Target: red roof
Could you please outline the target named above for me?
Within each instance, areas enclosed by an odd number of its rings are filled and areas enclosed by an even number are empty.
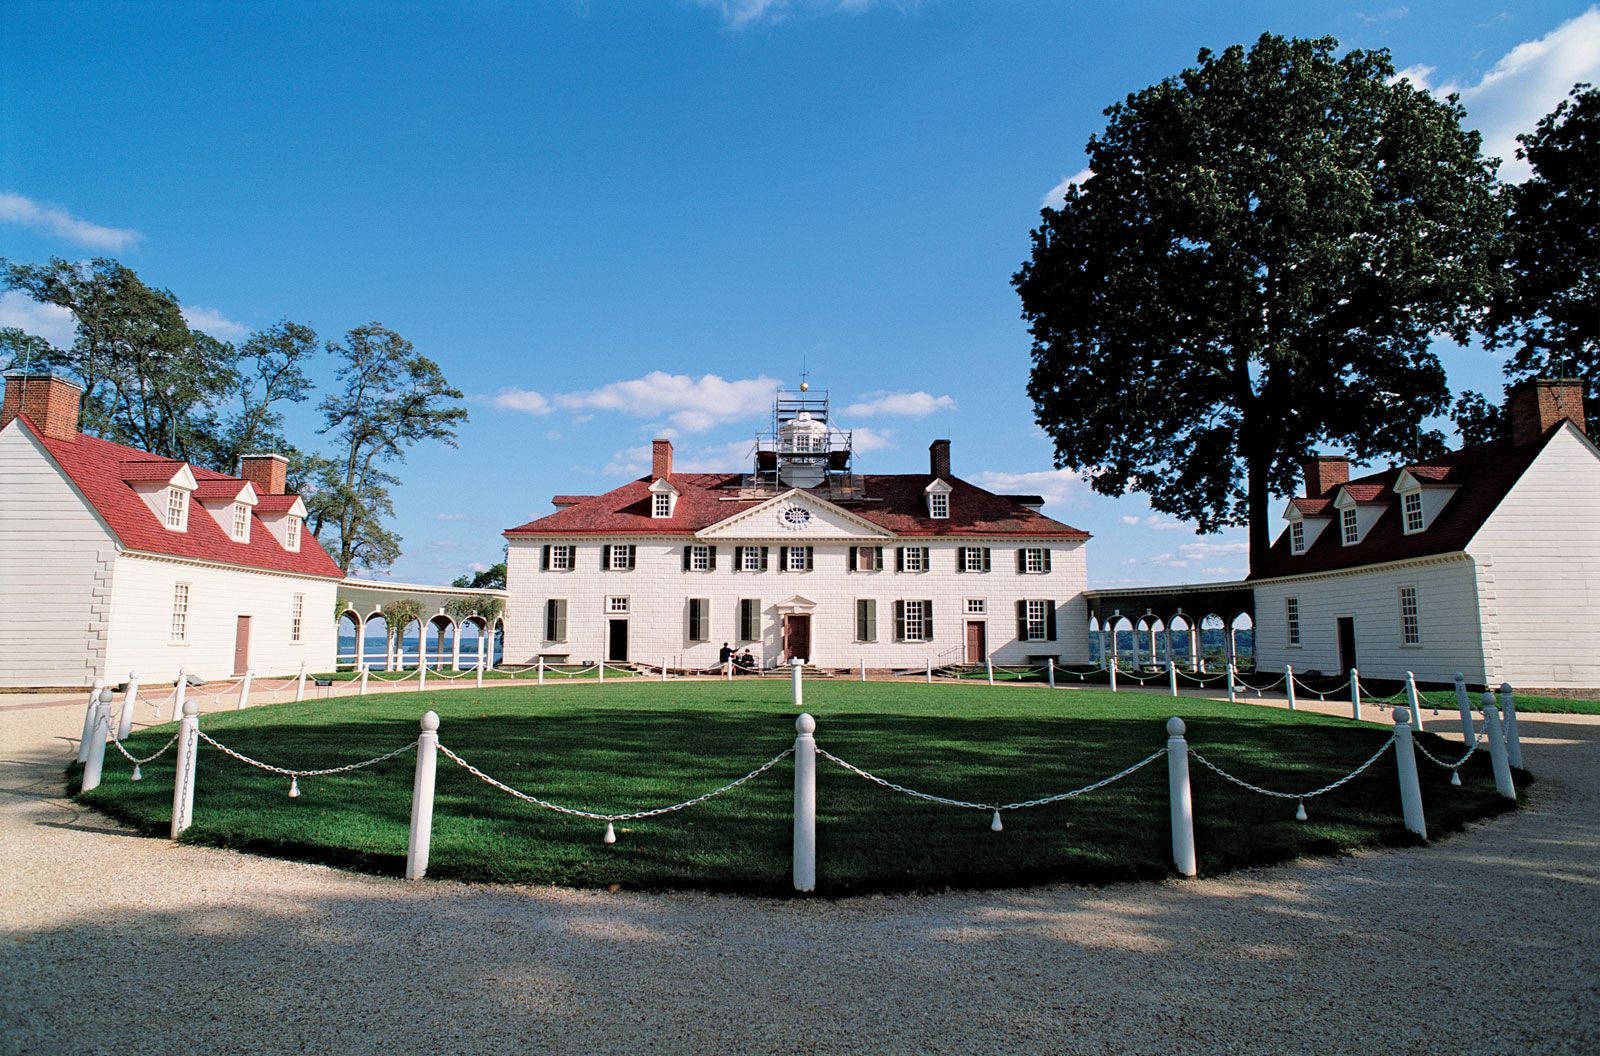
[[[1323,530],[1302,555],[1292,554],[1288,531],[1281,534],[1260,566],[1252,569],[1249,579],[1255,580],[1323,572],[1463,551],[1561,425],[1557,425],[1538,443],[1517,445],[1505,439],[1466,448],[1419,465],[1394,467],[1341,485],[1360,502],[1381,501],[1385,507],[1360,541],[1345,547],[1337,530]],[[1448,483],[1458,488],[1423,531],[1408,535],[1403,530],[1399,496],[1391,489],[1403,470],[1428,483]],[[1327,504],[1327,500],[1291,499],[1303,514],[1312,515],[1309,504]]]
[[[648,476],[598,496],[561,496],[578,500],[575,504],[505,532],[507,536],[640,535],[690,535],[770,500],[772,495],[759,498],[738,498],[744,478],[743,474],[672,474],[668,479],[679,492],[672,518],[652,518]],[[949,519],[928,518],[924,488],[935,478],[927,475],[871,475],[861,477],[863,499],[824,500],[874,525],[904,536],[1023,536],[1087,539],[1090,534],[1042,515],[1007,496],[998,495],[956,478],[946,480],[952,487]]]
[[[299,552],[287,552],[257,517],[248,542],[235,541],[206,510],[191,508],[186,532],[169,531],[128,483],[130,471],[141,481],[169,479],[183,463],[82,434],[66,441],[42,434],[25,415],[16,418],[37,439],[128,550],[308,576],[343,579],[343,573],[309,532],[302,532]],[[244,480],[190,465],[202,492],[226,482],[242,488]],[[296,498],[291,496],[262,496],[257,513],[281,506],[285,511]]]

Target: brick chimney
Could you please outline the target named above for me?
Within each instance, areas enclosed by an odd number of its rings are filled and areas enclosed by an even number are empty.
[[[948,480],[951,475],[951,466],[950,453],[951,441],[947,439],[937,439],[930,444],[930,473],[934,478]]]
[[[673,445],[670,439],[663,439],[659,438],[652,441],[652,466],[651,475],[653,480],[658,480],[670,477],[673,465]]]
[[[1506,412],[1513,443],[1519,446],[1540,441],[1552,427],[1564,420],[1573,422],[1580,432],[1586,432],[1583,389],[1583,381],[1576,379],[1532,379],[1512,387],[1507,393]]]
[[[3,401],[0,405],[0,429],[20,414],[26,415],[33,425],[47,436],[57,439],[68,440],[77,437],[83,388],[76,383],[48,372],[11,371],[6,374]]]
[[[1305,498],[1319,498],[1324,497],[1349,480],[1349,458],[1342,456],[1313,455],[1302,464],[1303,477],[1305,484]]]
[[[286,493],[287,458],[277,453],[256,453],[241,456],[239,474],[241,478],[251,483],[259,494],[281,495]]]

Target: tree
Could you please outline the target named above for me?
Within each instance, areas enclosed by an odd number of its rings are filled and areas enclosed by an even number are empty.
[[[484,570],[460,576],[451,582],[453,586],[474,589],[506,589],[507,563],[503,560]]]
[[[342,362],[338,372],[341,390],[325,397],[319,406],[326,422],[320,433],[332,433],[338,441],[338,454],[315,467],[308,504],[312,530],[323,540],[342,569],[387,567],[400,555],[400,538],[383,524],[394,513],[389,488],[398,481],[381,467],[404,460],[406,449],[427,439],[455,445],[456,427],[467,418],[460,391],[450,386],[435,362],[415,352],[412,343],[375,322],[349,331],[343,344],[330,343],[327,350]]]
[[[278,407],[285,403],[301,403],[311,398],[313,386],[304,369],[319,350],[318,335],[308,326],[284,320],[251,334],[238,349],[236,377],[232,399],[238,408],[215,437],[208,462],[225,472],[234,472],[243,454],[268,450],[286,455],[293,462],[303,462],[306,456],[285,437],[283,416]]]
[[[1492,165],[1479,155],[1479,135],[1461,128],[1462,109],[1454,97],[1441,101],[1399,80],[1386,52],[1354,51],[1336,57],[1334,39],[1286,39],[1268,33],[1251,46],[1199,52],[1197,64],[1108,108],[1108,127],[1087,144],[1093,175],[1042,215],[1029,258],[1013,278],[1033,339],[1032,397],[1037,420],[1054,441],[1056,465],[1085,472],[1100,494],[1144,491],[1155,509],[1195,521],[1201,533],[1248,522],[1253,565],[1270,547],[1269,502],[1293,490],[1299,460],[1323,444],[1339,444],[1360,461],[1384,454],[1422,455],[1443,445],[1421,422],[1449,405],[1445,374],[1428,342],[1439,331],[1463,341],[1493,282],[1488,250],[1500,225]]]
[[[1581,83],[1530,132],[1518,136],[1518,157],[1527,160],[1533,172],[1526,182],[1508,188],[1510,215],[1505,241],[1505,264],[1509,278],[1488,317],[1484,335],[1489,348],[1512,350],[1504,369],[1511,383],[1534,377],[1575,377],[1584,380],[1589,434],[1600,435],[1600,88]]]

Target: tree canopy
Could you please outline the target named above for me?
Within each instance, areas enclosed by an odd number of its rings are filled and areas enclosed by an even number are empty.
[[[1335,39],[1288,39],[1267,33],[1252,46],[1200,52],[1195,65],[1108,108],[1106,129],[1087,144],[1092,176],[1042,213],[1030,256],[1013,278],[1033,339],[1032,397],[1037,420],[1054,442],[1056,465],[1085,472],[1099,493],[1145,492],[1154,508],[1195,522],[1202,533],[1248,522],[1253,564],[1270,546],[1270,496],[1292,492],[1301,458],[1323,445],[1337,445],[1359,460],[1386,454],[1418,456],[1443,443],[1421,423],[1449,406],[1445,372],[1428,344],[1441,331],[1464,341],[1495,282],[1489,251],[1501,225],[1492,163],[1481,157],[1479,135],[1461,127],[1462,108],[1396,79],[1387,52],[1354,50],[1339,56]]]

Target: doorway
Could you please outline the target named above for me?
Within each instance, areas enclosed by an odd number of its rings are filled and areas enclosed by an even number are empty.
[[[968,621],[966,625],[966,664],[983,664],[987,660],[986,647],[986,624],[982,621]]]
[[[786,614],[784,618],[784,658],[786,662],[798,658],[808,662],[811,658],[811,623],[810,616],[806,614]]]
[[[1354,621],[1353,617],[1337,617],[1337,627],[1338,649],[1341,675],[1358,667]]]
[[[628,621],[624,619],[610,619],[608,627],[608,643],[606,659],[613,662],[626,662],[628,658]]]
[[[242,676],[246,673],[249,667],[249,654],[251,623],[252,617],[248,615],[238,615],[236,622],[236,638],[234,655],[233,676],[237,677]]]

